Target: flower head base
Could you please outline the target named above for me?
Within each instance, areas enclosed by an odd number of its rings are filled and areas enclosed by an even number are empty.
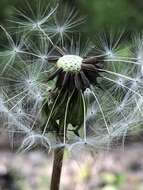
[[[57,66],[58,68],[62,68],[64,70],[62,71],[69,72],[78,72],[81,70],[82,60],[84,59],[79,56],[75,55],[64,55],[63,57],[59,58],[59,60],[57,62]]]
[[[98,86],[97,79],[97,77],[100,77],[100,73],[99,68],[100,70],[103,66],[103,60],[93,57],[83,58],[78,55],[72,55],[67,54],[54,61],[58,61],[56,63],[57,68],[51,75],[48,79],[49,80],[47,81],[52,80],[56,77],[57,77],[56,88],[60,89],[59,90],[63,88],[64,89],[69,91],[78,90],[80,91],[81,90],[83,91],[90,87],[93,84]]]

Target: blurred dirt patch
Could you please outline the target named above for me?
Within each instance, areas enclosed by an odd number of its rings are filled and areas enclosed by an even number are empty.
[[[78,157],[75,159],[71,156],[66,153],[63,168],[61,186],[61,190],[126,190],[143,190],[143,149],[142,151],[143,144],[136,144],[132,145],[128,145],[124,151],[120,149],[113,150],[109,152],[103,152],[95,156],[94,158],[89,154],[82,153],[83,156]],[[47,190],[49,186],[50,180],[50,176],[52,168],[52,159],[51,155],[47,156],[47,154],[42,152],[37,151],[24,154],[16,154],[4,149],[0,151],[0,190]]]

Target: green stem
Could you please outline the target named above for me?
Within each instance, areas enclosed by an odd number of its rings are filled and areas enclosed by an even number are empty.
[[[53,168],[51,182],[50,190],[59,190],[60,186],[60,182],[61,176],[62,168],[64,153],[64,147],[61,147],[54,150],[54,157]]]

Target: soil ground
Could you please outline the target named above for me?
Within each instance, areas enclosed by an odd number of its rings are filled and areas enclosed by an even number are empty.
[[[143,190],[143,144],[141,143],[127,145],[124,150],[120,148],[115,149],[107,152],[103,152],[99,153],[94,156],[85,152],[79,153],[75,152],[71,157],[68,153],[65,153],[65,156],[62,174],[61,186],[61,190]],[[52,156],[40,151],[36,151],[23,154],[17,154],[12,152],[4,149],[0,151],[0,190],[48,190],[49,188],[51,171],[52,169]]]

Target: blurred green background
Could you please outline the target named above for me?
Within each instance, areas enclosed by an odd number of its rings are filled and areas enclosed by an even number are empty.
[[[87,23],[85,29],[87,31],[90,33],[93,33],[97,31],[102,31],[106,29],[107,28],[114,30],[120,29],[124,29],[128,31],[141,31],[143,27],[143,1],[141,0],[59,0],[62,1],[67,1],[71,4],[75,4],[75,5],[83,15],[87,15]],[[7,21],[4,20],[8,18],[14,13],[14,9],[12,9],[12,5],[14,7],[21,6],[21,4],[25,1],[21,0],[0,0],[0,22],[2,23]],[[49,0],[41,0],[41,4],[44,1],[49,2]],[[26,0],[30,2],[35,2],[34,0]],[[55,0],[52,1],[55,2]]]

